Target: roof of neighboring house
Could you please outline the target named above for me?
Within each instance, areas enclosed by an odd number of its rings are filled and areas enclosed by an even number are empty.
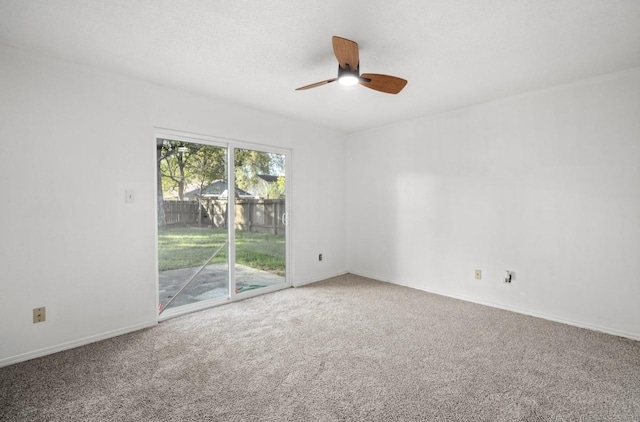
[[[270,183],[276,182],[280,176],[274,175],[259,175],[257,176]]]
[[[199,188],[188,192],[184,194],[184,197],[188,199],[193,199],[197,195],[205,197],[227,197],[227,192],[228,186],[226,181],[222,180],[216,180],[201,190]],[[235,192],[236,196],[243,197],[253,197],[254,195],[236,187]]]

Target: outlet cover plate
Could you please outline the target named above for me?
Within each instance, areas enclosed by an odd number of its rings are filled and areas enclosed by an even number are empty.
[[[45,322],[46,318],[46,308],[44,307],[40,307],[38,308],[34,308],[33,311],[33,323]]]

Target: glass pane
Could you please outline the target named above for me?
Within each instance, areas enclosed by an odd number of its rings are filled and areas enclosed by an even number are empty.
[[[286,198],[285,185],[285,176],[286,156],[246,149],[236,149],[234,156],[236,186],[235,195],[235,284],[236,294],[285,283],[286,254],[285,235],[285,202]]]
[[[157,195],[158,206],[159,308],[176,307],[214,298],[228,297],[229,293],[227,252],[228,248],[226,182],[226,148],[176,140],[157,139],[158,180]],[[189,281],[188,285],[178,294],[179,290]]]

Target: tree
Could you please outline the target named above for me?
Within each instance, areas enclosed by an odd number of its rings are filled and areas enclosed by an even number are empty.
[[[270,183],[267,188],[267,199],[279,199],[285,196],[285,176],[278,176],[275,183]]]
[[[246,190],[257,183],[258,179],[258,174],[269,174],[271,166],[271,159],[270,154],[253,150],[241,149],[236,149],[235,152],[234,162],[235,170],[235,178],[236,186],[241,189]]]
[[[189,179],[197,184],[201,192],[210,184],[215,180],[226,179],[226,148],[200,145],[198,149],[192,152],[192,158],[189,162],[187,167]]]
[[[186,173],[185,173],[188,162],[192,156],[192,152],[196,149],[197,145],[188,143],[182,141],[162,140],[162,145],[160,151],[160,174],[162,181],[162,187],[163,193],[177,189],[179,201],[184,199],[184,190],[187,182]]]
[[[157,142],[157,165],[156,169],[157,173],[157,213],[158,211],[157,219],[159,227],[164,227],[166,224],[164,203],[163,192],[163,181],[161,168],[161,164],[163,152],[163,144],[162,140],[158,139]]]
[[[157,164],[158,184],[157,188],[158,204],[158,222],[161,226],[165,224],[164,198],[177,194],[179,200],[184,200],[185,190],[191,187],[199,187],[201,192],[210,184],[216,180],[227,180],[227,148],[193,143],[179,140],[157,139]],[[234,157],[235,179],[235,184],[238,188],[246,190],[257,183],[259,174],[269,174],[280,175],[284,174],[285,156],[246,149],[236,149]],[[284,177],[272,189],[270,196],[279,197],[284,194]],[[233,188],[229,186],[229,194],[233,196]]]

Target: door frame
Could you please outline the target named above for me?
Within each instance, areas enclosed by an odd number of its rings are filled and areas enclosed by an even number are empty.
[[[154,129],[153,144],[153,151],[155,152],[158,138],[176,139],[194,143],[227,148],[227,178],[229,186],[235,185],[234,153],[235,149],[248,149],[263,152],[284,155],[286,164],[285,183],[285,190],[286,194],[285,205],[286,220],[285,227],[285,282],[257,289],[239,293],[235,293],[235,201],[228,201],[228,255],[228,297],[215,298],[167,309],[161,315],[157,315],[157,320],[162,321],[178,316],[248,298],[270,293],[293,286],[292,279],[292,261],[291,232],[292,228],[291,207],[292,197],[291,182],[292,156],[294,151],[290,148],[285,148],[227,138],[192,133],[157,127]],[[157,171],[157,157],[154,156],[153,168],[154,178],[154,190],[155,254],[155,270],[158,274],[159,257],[158,252],[158,214],[157,191],[158,176]],[[156,277],[154,303],[158,303],[159,297],[159,273]]]

